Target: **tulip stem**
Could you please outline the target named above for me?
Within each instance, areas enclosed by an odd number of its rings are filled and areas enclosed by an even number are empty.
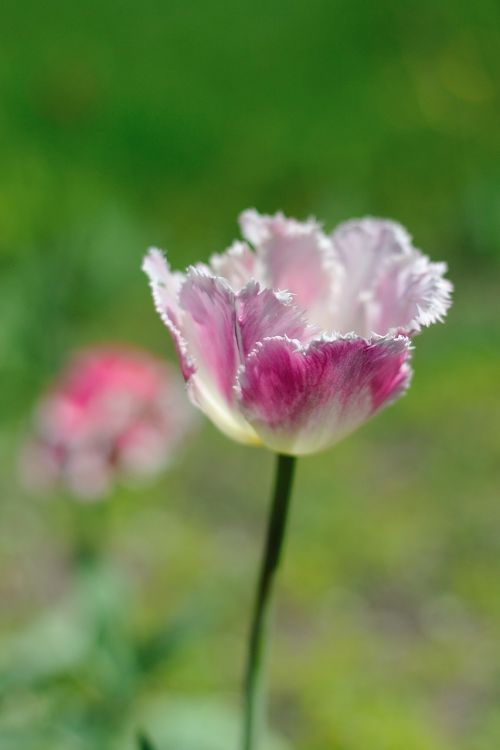
[[[278,454],[273,497],[253,614],[252,625],[250,633],[245,684],[245,692],[243,750],[258,750],[259,737],[264,721],[265,707],[264,684],[264,674],[265,650],[270,620],[270,609],[274,580],[280,561],[287,520],[296,459],[292,456]]]

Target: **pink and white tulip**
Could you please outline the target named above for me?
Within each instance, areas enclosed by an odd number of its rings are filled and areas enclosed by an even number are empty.
[[[144,352],[122,347],[104,346],[86,350],[77,354],[71,359],[58,380],[41,399],[36,412],[33,435],[24,447],[21,459],[22,478],[30,487],[48,489],[58,485],[81,499],[99,499],[109,492],[118,476],[140,479],[155,475],[168,464],[177,445],[192,422],[191,409],[183,397],[182,385],[167,364]]]
[[[443,318],[450,304],[451,284],[444,277],[445,263],[433,263],[413,246],[406,229],[393,221],[369,218],[342,223],[329,237],[314,219],[301,223],[280,213],[269,217],[248,209],[239,217],[244,241],[236,241],[224,254],[212,256],[209,263],[190,267],[186,273],[172,272],[163,254],[157,249],[150,250],[142,265],[150,280],[155,306],[174,340],[191,399],[228,436],[245,443],[263,444],[276,451],[296,455],[316,452],[338,441],[384,407],[402,395],[409,384],[411,339],[421,328]]]

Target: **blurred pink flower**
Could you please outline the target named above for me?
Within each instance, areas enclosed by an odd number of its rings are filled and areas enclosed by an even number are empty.
[[[118,476],[139,479],[155,475],[170,462],[174,450],[191,425],[193,414],[184,397],[182,384],[167,364],[144,352],[117,346],[101,346],[79,352],[71,359],[55,384],[42,397],[37,407],[33,434],[22,449],[21,470],[24,483],[33,488],[50,488],[59,484],[74,495],[83,499],[98,499],[107,494]]]
[[[199,264],[183,273],[172,272],[160,250],[151,249],[142,266],[150,280],[155,304],[176,345],[191,399],[230,437],[245,443],[262,443],[279,452],[299,455],[314,452],[335,443],[403,393],[410,381],[410,337],[423,327],[443,318],[450,304],[451,283],[443,278],[445,263],[433,263],[413,246],[405,228],[392,221],[370,218],[346,222],[327,237],[314,219],[302,223],[280,214],[265,217],[250,209],[241,215],[240,223],[245,242],[235,242],[224,254],[212,256],[208,265]]]

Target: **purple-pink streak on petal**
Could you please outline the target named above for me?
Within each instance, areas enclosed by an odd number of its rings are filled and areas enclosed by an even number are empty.
[[[239,376],[239,397],[243,413],[256,430],[270,446],[286,450],[287,442],[291,447],[290,452],[306,453],[331,444],[370,417],[372,413],[402,393],[409,379],[410,371],[407,362],[409,355],[409,340],[405,337],[369,341],[357,338],[316,340],[306,350],[296,342],[281,337],[266,340],[249,356]],[[273,432],[277,439],[273,443]]]
[[[301,310],[294,305],[290,296],[284,295],[279,296],[269,289],[261,289],[257,282],[251,282],[236,296],[222,279],[191,270],[180,294],[180,304],[185,314],[184,328],[189,349],[197,365],[197,377],[203,378],[208,375],[214,382],[228,404],[234,401],[234,388],[237,369],[259,341],[266,337],[278,335],[285,335],[305,341],[314,331],[303,319]]]

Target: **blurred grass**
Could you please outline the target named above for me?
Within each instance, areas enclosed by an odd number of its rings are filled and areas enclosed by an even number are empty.
[[[168,248],[174,265],[182,266],[224,247],[236,235],[236,215],[247,206],[324,218],[328,226],[361,213],[389,215],[403,222],[433,259],[447,259],[458,290],[447,324],[426,332],[416,341],[414,385],[404,400],[333,451],[300,462],[286,563],[280,588],[272,677],[274,725],[298,748],[310,750],[497,750],[500,740],[499,469],[500,437],[498,283],[500,254],[499,5],[492,2],[326,2],[156,2],[17,3],[4,0],[0,28],[0,452],[0,581],[2,654],[22,631],[60,608],[72,593],[70,512],[63,499],[47,506],[33,501],[18,489],[14,470],[17,445],[38,390],[56,370],[69,348],[94,340],[122,339],[172,355],[138,266],[148,243]],[[121,642],[133,663],[125,669],[120,654],[111,655],[103,674],[101,645],[87,664],[48,687],[12,686],[0,696],[0,745],[8,750],[112,747],[124,715],[138,723],[165,694],[198,701],[215,697],[237,706],[245,636],[272,470],[270,455],[231,444],[207,425],[172,472],[142,497],[121,490],[111,503],[107,547],[108,562],[127,585],[123,603],[128,618]],[[137,645],[185,615],[198,627],[150,672],[133,666]],[[39,647],[56,661],[57,647],[42,639]],[[121,687],[127,694],[111,697],[108,678]]]

